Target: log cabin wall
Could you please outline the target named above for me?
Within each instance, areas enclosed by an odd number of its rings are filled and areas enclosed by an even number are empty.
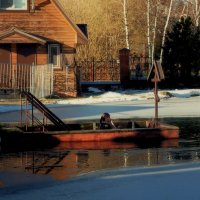
[[[42,45],[38,45],[36,51],[36,55],[37,61],[36,61],[38,65],[43,65],[48,63],[48,60],[47,47]]]
[[[70,24],[65,18],[56,6],[49,0],[35,0],[35,10],[19,11],[12,11],[8,10],[4,11],[0,11],[0,22],[1,32],[6,31],[11,28],[14,27],[18,28],[34,35],[42,37],[46,39],[50,42],[56,43],[62,43],[66,49],[76,48],[77,36],[76,32]],[[16,37],[15,35],[11,37]],[[20,38],[16,38],[16,40],[18,39]]]
[[[11,64],[17,64],[17,45],[24,44],[31,44],[36,43],[36,65],[47,64],[49,63],[48,50],[48,44],[59,44],[61,48],[60,51],[60,66],[54,69],[54,92],[57,94],[62,94],[62,96],[76,96],[77,94],[76,72],[75,68],[73,69],[75,50],[77,45],[86,43],[87,39],[77,28],[63,12],[57,0],[35,0],[34,9],[32,9],[31,0],[27,0],[29,4],[27,10],[14,11],[10,10],[0,10],[0,35],[11,29],[16,28],[20,30],[19,33],[13,33],[9,35],[9,32],[6,37],[0,37],[0,43],[11,44]],[[38,38],[45,41],[45,44],[38,44],[34,37]],[[27,32],[30,36],[25,36]],[[22,35],[20,31],[23,31]]]

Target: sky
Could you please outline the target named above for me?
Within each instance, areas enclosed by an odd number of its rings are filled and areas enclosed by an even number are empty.
[[[200,162],[194,162],[192,163],[160,166],[142,167],[138,168],[134,167],[99,171],[81,175],[68,181],[58,182],[46,179],[42,183],[39,177],[35,177],[31,185],[27,184],[22,184],[17,186],[13,186],[6,183],[8,187],[0,188],[0,200],[27,200],[25,199],[34,200],[38,199],[59,200],[113,200],[111,199],[119,200],[123,199],[127,200],[131,199],[142,200],[175,200],[179,199],[184,200],[200,200],[199,188],[200,178]],[[111,112],[113,118],[139,117],[149,117],[153,116],[154,108],[153,92],[151,90],[147,91],[138,90],[114,91],[104,92],[94,88],[89,88],[90,93],[89,97],[74,99],[59,100],[54,104],[47,106],[63,119],[73,120],[75,119],[98,118],[100,112],[107,111]],[[159,91],[159,96],[161,100],[159,103],[159,115],[162,117],[183,117],[187,116],[192,117],[200,117],[200,89],[194,89],[192,90],[171,90]],[[17,105],[0,105],[0,121],[10,121],[15,120],[16,115],[20,107]],[[3,181],[6,175],[0,173],[0,180]],[[6,176],[5,181],[10,179]],[[26,178],[30,181],[30,176]]]

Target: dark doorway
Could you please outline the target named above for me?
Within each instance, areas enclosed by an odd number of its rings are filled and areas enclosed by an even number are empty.
[[[18,64],[22,64],[31,65],[36,63],[36,46],[32,44],[18,44],[17,47],[17,52],[18,58],[17,62]]]
[[[0,47],[0,63],[5,64],[10,64],[11,62],[11,45],[7,44],[1,44]]]
[[[31,83],[32,71],[32,66],[36,64],[36,45],[32,44],[17,44],[17,66],[16,70],[17,78],[17,87],[21,90],[30,90],[32,82]]]

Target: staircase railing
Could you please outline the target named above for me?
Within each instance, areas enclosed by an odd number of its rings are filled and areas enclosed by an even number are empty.
[[[48,119],[60,130],[68,130],[68,126],[58,117],[51,111],[38,99],[32,94],[31,93],[27,91],[23,91],[22,93],[32,105],[33,106],[37,109]]]

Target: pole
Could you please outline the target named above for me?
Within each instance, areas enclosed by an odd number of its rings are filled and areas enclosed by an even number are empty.
[[[158,79],[157,81],[157,77],[155,74],[154,79],[154,89],[155,103],[155,127],[159,126],[158,125],[158,89],[157,85]]]
[[[33,96],[31,100],[32,110],[32,129],[34,125],[34,116],[33,103]]]
[[[20,93],[20,126],[22,129],[22,93]]]
[[[28,100],[26,95],[26,132],[28,129]]]

